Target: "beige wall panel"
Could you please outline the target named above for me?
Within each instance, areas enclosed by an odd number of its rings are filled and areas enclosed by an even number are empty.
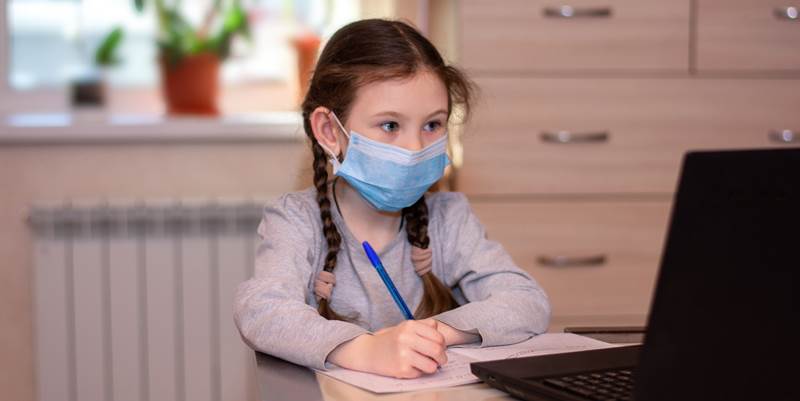
[[[33,339],[32,270],[33,243],[26,221],[29,205],[42,200],[94,199],[208,198],[213,197],[233,198],[264,197],[311,185],[310,154],[304,142],[282,142],[248,144],[120,145],[13,146],[0,147],[0,233],[0,255],[4,256],[0,268],[0,340],[0,385],[9,399],[26,401],[35,399]]]

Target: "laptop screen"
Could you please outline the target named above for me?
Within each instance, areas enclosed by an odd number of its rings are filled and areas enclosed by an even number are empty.
[[[795,382],[800,361],[797,326],[800,315],[797,305],[797,271],[800,267],[800,149],[688,153],[685,159],[662,259],[658,282],[651,307],[648,332],[636,377],[636,399],[660,399],[797,400],[800,386]]]

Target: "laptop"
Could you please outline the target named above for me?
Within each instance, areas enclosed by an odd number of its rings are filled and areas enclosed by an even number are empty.
[[[779,401],[800,400],[800,333],[796,332],[800,319],[798,273],[800,269],[800,149],[781,149],[707,152],[689,152],[684,159],[643,344],[605,349],[470,364],[472,372],[488,384],[525,400],[774,400]]]

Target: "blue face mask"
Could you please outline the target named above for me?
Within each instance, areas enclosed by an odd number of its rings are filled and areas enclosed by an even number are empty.
[[[321,144],[331,157],[334,175],[344,178],[364,198],[377,209],[384,211],[395,212],[412,205],[424,195],[428,188],[442,177],[445,168],[450,162],[446,154],[447,134],[420,151],[411,151],[395,146],[372,140],[353,131],[348,134],[333,112],[332,114],[338,125],[349,138],[349,143],[344,160],[341,164],[335,154]]]

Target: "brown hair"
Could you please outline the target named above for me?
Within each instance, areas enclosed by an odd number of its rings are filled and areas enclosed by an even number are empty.
[[[341,242],[341,235],[332,220],[328,190],[327,156],[314,136],[310,121],[310,114],[321,105],[331,110],[345,123],[358,88],[370,83],[387,80],[409,78],[421,70],[431,71],[439,77],[448,91],[448,120],[455,106],[461,106],[464,118],[468,116],[473,94],[473,85],[459,70],[446,64],[432,43],[414,28],[403,22],[378,19],[368,19],[351,23],[338,30],[327,43],[319,58],[302,105],[304,128],[312,146],[314,181],[323,229],[328,248],[323,269],[329,272],[334,271]],[[451,292],[431,271],[422,276],[424,291],[423,298],[415,314],[415,318],[426,318],[454,308],[458,305]],[[414,246],[425,249],[429,247],[428,226],[428,209],[423,196],[413,205],[402,210],[408,240]],[[327,319],[347,320],[332,310],[327,299],[320,299],[318,312]]]

